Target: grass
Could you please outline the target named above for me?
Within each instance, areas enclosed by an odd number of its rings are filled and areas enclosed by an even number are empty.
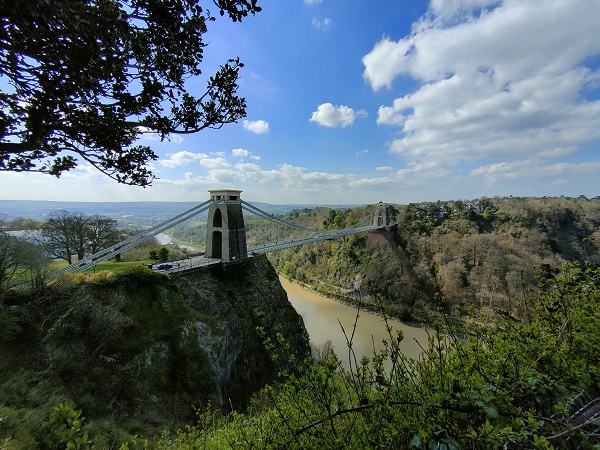
[[[109,260],[101,262],[94,266],[90,268],[83,271],[83,273],[89,274],[105,270],[109,271],[113,271],[116,269],[125,265],[134,264],[155,264],[157,261],[146,259],[148,260],[143,260],[131,262],[117,262],[113,260]],[[55,261],[51,263],[50,268],[51,271],[58,270],[68,265],[66,261]]]

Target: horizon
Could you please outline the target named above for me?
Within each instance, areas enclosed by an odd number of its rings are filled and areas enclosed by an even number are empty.
[[[441,198],[522,197],[597,197],[600,193],[600,32],[595,19],[600,16],[600,2],[591,0],[573,2],[526,0],[486,0],[345,2],[329,0],[293,0],[263,4],[263,11],[236,24],[223,17],[209,23],[202,76],[189,80],[192,90],[229,58],[239,56],[243,64],[238,92],[247,100],[247,117],[237,123],[189,135],[171,135],[170,141],[161,142],[156,135],[146,135],[137,143],[152,146],[160,158],[150,165],[159,178],[148,188],[121,185],[85,164],[59,178],[33,173],[0,172],[1,196],[8,200],[100,202],[193,202],[211,186],[240,189],[256,202],[286,205],[371,204],[381,200],[397,204],[435,202]]]
[[[185,201],[63,201],[51,200],[6,200],[0,199],[0,216],[4,216],[4,220],[22,219],[45,220],[48,215],[57,211],[64,210],[91,215],[98,215],[113,218],[119,222],[119,226],[127,227],[132,226],[137,227],[148,222],[152,223],[156,220],[165,220],[181,213],[192,205],[197,205],[203,202]],[[320,208],[339,209],[350,209],[370,205],[374,205],[378,202],[362,204],[277,204],[252,201],[247,201],[269,213],[283,215],[296,209],[316,209]],[[466,204],[476,203],[480,200],[489,199],[560,200],[558,199],[574,200],[581,199],[582,196],[573,197],[563,196],[530,196],[526,197],[512,196],[483,196],[478,198],[441,200],[412,203],[417,205],[428,203],[454,203],[460,201]],[[383,202],[391,205],[401,207],[410,205],[405,203]],[[587,202],[600,199],[600,195],[590,198],[583,196]],[[204,217],[208,213],[204,212],[197,215],[198,219]],[[126,211],[119,208],[130,207]],[[138,204],[141,209],[134,209]]]

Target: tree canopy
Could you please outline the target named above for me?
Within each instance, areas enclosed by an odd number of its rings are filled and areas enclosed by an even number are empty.
[[[25,0],[17,2],[1,2],[0,10],[0,171],[38,172],[59,176],[84,161],[120,183],[144,186],[150,185],[155,177],[147,163],[158,158],[150,146],[134,144],[143,133],[157,133],[163,141],[173,133],[194,133],[207,128],[219,128],[245,116],[246,101],[237,95],[239,70],[243,65],[237,58],[226,61],[215,74],[208,77],[206,89],[198,95],[191,95],[185,81],[200,74],[208,22],[215,21],[215,15],[196,0]],[[220,15],[227,14],[234,23],[261,10],[256,0],[211,0]]]
[[[72,255],[76,254],[79,261],[87,254],[92,254],[121,240],[116,221],[107,217],[96,215],[89,216],[79,212],[71,212],[64,210],[59,210],[51,213],[42,226],[39,238],[39,242],[47,252],[55,257],[65,259],[70,265],[72,261]]]

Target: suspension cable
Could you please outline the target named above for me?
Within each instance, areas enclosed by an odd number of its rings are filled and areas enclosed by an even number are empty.
[[[242,208],[254,214],[264,218],[272,222],[280,224],[296,230],[305,231],[313,233],[319,233],[320,230],[303,227],[286,221],[264,211],[247,202],[240,200],[242,204]]]

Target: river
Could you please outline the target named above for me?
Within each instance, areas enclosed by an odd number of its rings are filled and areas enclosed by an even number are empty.
[[[164,245],[172,243],[172,238],[166,234],[162,233],[158,233],[155,237],[158,242],[160,245]],[[178,244],[179,247],[188,249],[189,251],[196,252],[200,250],[200,247],[196,247],[182,244]]]
[[[347,334],[351,335],[356,316],[356,309],[304,289],[298,285],[289,281],[284,277],[280,275],[280,281],[287,293],[289,300],[297,311],[303,318],[312,343],[316,345],[321,345],[330,340],[338,356],[348,367],[349,356],[345,337],[340,324],[342,324]],[[374,347],[376,351],[383,349],[382,339],[389,340],[383,320],[380,316],[361,310],[358,320],[353,341],[353,348],[359,361],[362,355],[372,357]],[[390,320],[389,324],[395,329],[403,330],[404,338],[400,345],[402,352],[409,357],[417,358],[421,355],[422,351],[417,341],[426,349],[428,336],[425,329],[407,325],[395,320]]]

